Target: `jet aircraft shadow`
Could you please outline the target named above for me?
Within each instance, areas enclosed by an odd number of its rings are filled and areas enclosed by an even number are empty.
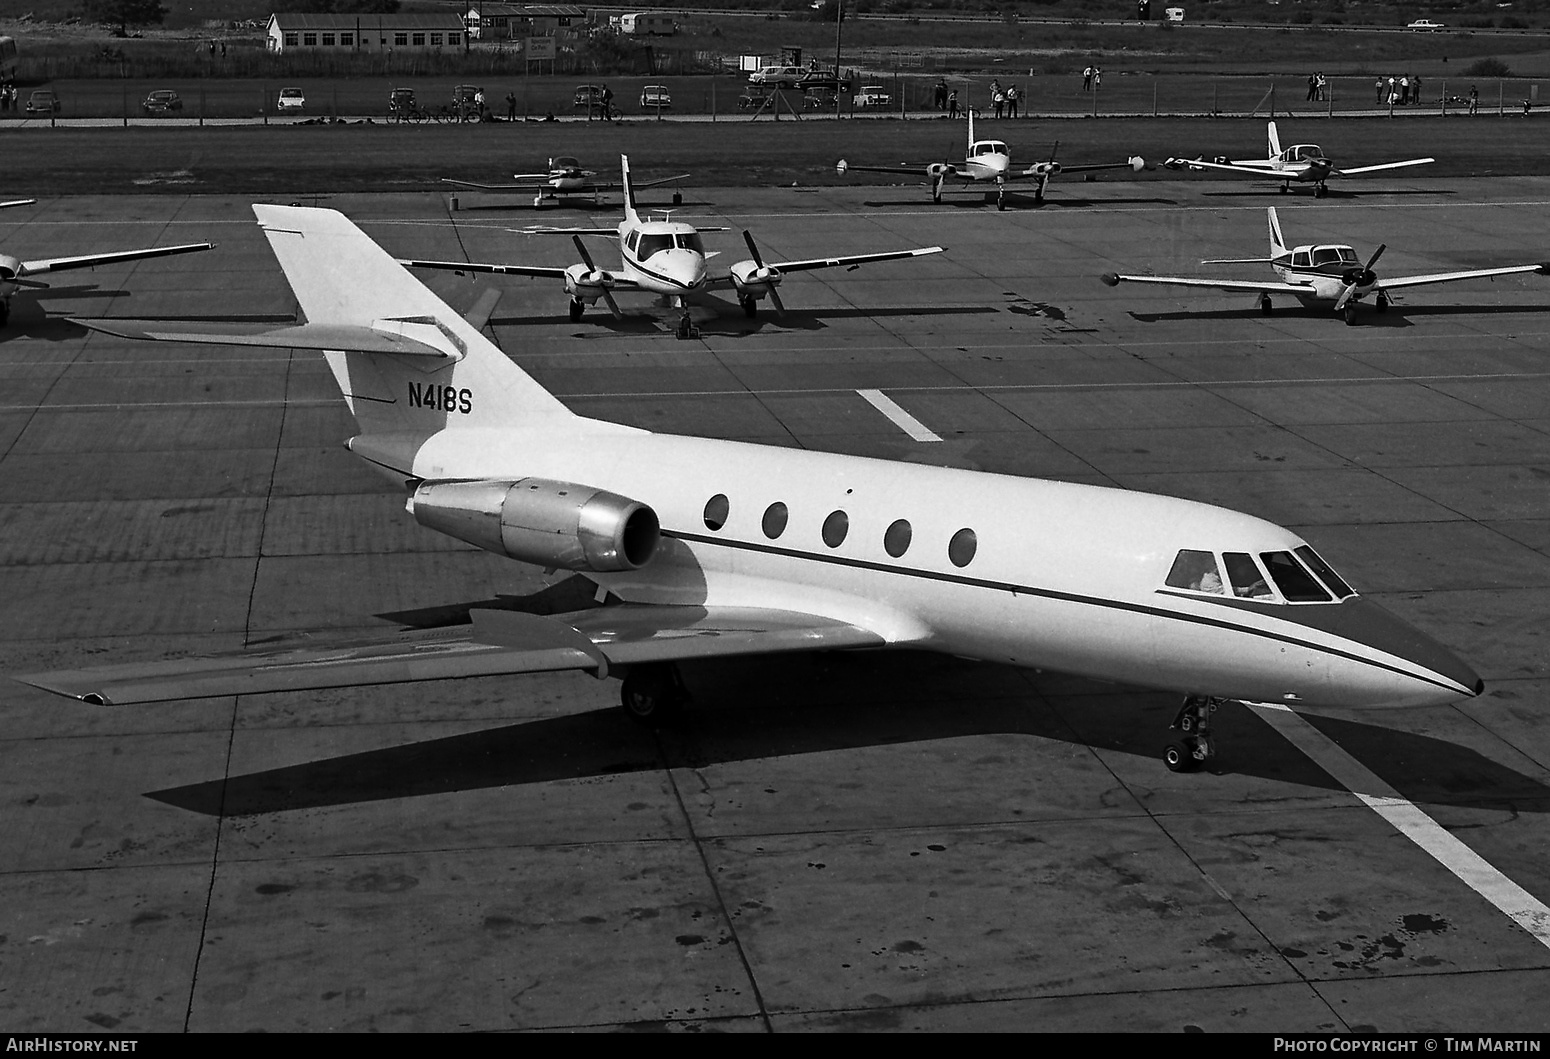
[[[1155,760],[1176,705],[1174,696],[1052,677],[919,652],[890,652],[885,655],[833,653],[692,663],[681,668],[696,703],[676,725],[652,733],[613,708],[509,725],[148,792],[146,797],[207,816],[244,816],[557,781],[979,736],[1027,736]],[[1515,812],[1550,813],[1550,788],[1457,744],[1359,722],[1310,717],[1310,721],[1412,801]],[[1239,774],[1337,792],[1345,788],[1243,707],[1231,702],[1218,712],[1218,775]],[[1059,681],[1059,692],[1038,690],[1041,680]]]

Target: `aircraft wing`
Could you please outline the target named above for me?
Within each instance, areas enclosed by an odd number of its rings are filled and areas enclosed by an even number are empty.
[[[1390,170],[1435,162],[1435,157],[1422,158],[1351,168],[1340,168],[1333,171],[1336,175],[1352,176],[1381,171]]]
[[[271,328],[235,325],[235,330],[213,331],[184,323],[149,320],[71,318],[71,322],[89,329],[118,337],[142,340],[212,345],[252,346],[327,351],[360,352],[449,359],[451,355],[446,350],[403,334],[399,321],[383,321],[381,328],[334,324],[308,324]]]
[[[689,178],[691,174],[683,173],[670,176],[658,178],[648,181],[642,181],[635,179],[632,174],[631,183],[632,187],[637,190],[659,186],[675,181]],[[586,185],[586,191],[613,191],[622,189],[622,182],[605,182]]]
[[[398,263],[405,267],[464,272],[520,275],[547,278],[564,279],[567,269],[560,267],[552,267],[509,264],[398,259]]]
[[[902,163],[892,166],[859,165],[842,160],[836,164],[836,171],[842,175],[850,171],[872,172],[901,175],[931,176],[930,166],[922,164]],[[950,162],[947,166],[950,176],[952,169]]]
[[[1110,273],[1099,277],[1106,285],[1113,286],[1125,282],[1205,288],[1256,293],[1282,293],[1304,295],[1310,294],[1311,288],[1305,285],[1294,285],[1273,281],[1260,282],[1187,277],[1165,277],[1142,275],[1125,275]]]
[[[15,200],[0,202],[0,209],[26,205],[36,204],[37,199],[24,199],[22,200]]]
[[[213,243],[198,243],[166,247],[160,247],[68,257],[22,261],[18,275],[23,276],[81,268],[85,268],[125,261],[144,259],[210,250],[214,248]]]
[[[1132,156],[1124,161],[1119,162],[1070,165],[1061,163],[1059,171],[1059,175],[1095,171],[1119,169],[1130,169],[1139,173],[1144,167],[1144,159],[1140,156]],[[1032,166],[1015,175],[1019,177],[1041,176],[1045,163]]]
[[[762,609],[625,604],[547,617],[511,611],[474,610],[472,628],[403,632],[370,639],[148,663],[135,663],[17,676],[22,683],[98,705],[131,705],[174,700],[561,670],[590,670],[603,677],[611,665],[794,651],[884,646],[885,637],[861,627],[815,615]]]
[[[1379,280],[1379,288],[1385,290],[1419,286],[1471,279],[1529,273],[1550,274],[1550,262],[1520,265],[1484,269],[1410,276]]]
[[[1193,159],[1177,158],[1169,158],[1163,163],[1165,168],[1174,170],[1183,169],[1197,170],[1210,169],[1263,178],[1282,179],[1283,175],[1265,166],[1249,166],[1226,162],[1208,161],[1202,158]]]
[[[839,257],[768,263],[770,267],[782,273],[799,272],[834,267],[851,267],[874,262],[924,256],[943,252],[944,248],[937,246],[930,247]]]
[[[449,178],[442,178],[441,182],[472,189],[499,192],[551,192],[558,190],[546,182],[489,184]]]

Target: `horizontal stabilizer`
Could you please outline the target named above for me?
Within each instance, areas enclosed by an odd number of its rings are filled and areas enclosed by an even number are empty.
[[[72,322],[99,332],[129,339],[215,345],[255,346],[384,354],[455,359],[454,354],[430,344],[392,332],[350,325],[308,324],[277,328],[231,331],[215,331],[164,324],[151,320],[113,320],[72,318]]]
[[[22,683],[98,705],[128,705],[175,700],[562,670],[589,670],[603,676],[610,665],[792,651],[883,646],[884,637],[868,629],[816,615],[757,609],[625,604],[546,617],[517,612],[474,610],[473,625],[433,631],[398,632],[371,639],[151,663],[136,663],[18,676]]]

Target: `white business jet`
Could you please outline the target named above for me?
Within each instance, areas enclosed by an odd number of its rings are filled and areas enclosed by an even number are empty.
[[[1312,183],[1316,198],[1328,195],[1327,179],[1337,176],[1355,176],[1431,163],[1436,159],[1428,157],[1357,167],[1337,167],[1317,144],[1298,144],[1282,149],[1275,121],[1268,124],[1268,154],[1266,159],[1230,160],[1222,157],[1215,160],[1170,158],[1164,162],[1165,168],[1199,170],[1210,169],[1257,177],[1280,183],[1280,193],[1287,193],[1291,183]]]
[[[1018,171],[1013,171],[1009,146],[999,139],[975,140],[974,113],[968,112],[968,148],[963,161],[889,166],[859,165],[841,159],[836,165],[836,172],[842,176],[851,171],[877,172],[898,175],[918,175],[930,178],[932,202],[941,203],[945,183],[949,180],[960,181],[969,186],[990,182],[995,183],[998,209],[1004,210],[1006,186],[1009,181],[1032,179],[1036,181],[1034,193],[1036,202],[1042,202],[1048,181],[1055,175],[1128,168],[1139,172],[1144,166],[1144,159],[1135,155],[1122,162],[1070,165],[1056,161],[1053,157]]]
[[[1163,756],[1170,769],[1189,770],[1212,758],[1211,714],[1219,699],[1335,707],[1426,705],[1479,695],[1484,683],[1454,653],[1360,595],[1293,532],[1251,516],[1191,501],[1117,489],[648,431],[575,415],[342,215],[325,209],[258,205],[253,208],[307,322],[262,333],[226,336],[134,321],[91,321],[97,331],[141,339],[322,349],[360,430],[347,446],[405,490],[408,514],[423,526],[528,564],[576,571],[596,585],[597,608],[549,616],[476,609],[471,628],[391,635],[327,649],[305,648],[33,674],[22,681],[94,704],[121,704],[560,669],[623,675],[623,707],[638,720],[660,723],[685,696],[675,663],[688,659],[811,650],[913,648],[1171,689],[1187,696]]]
[[[548,169],[542,172],[513,174],[514,183],[502,184],[488,184],[442,177],[444,183],[472,189],[493,192],[533,192],[535,196],[533,202],[534,207],[541,207],[547,202],[558,202],[561,196],[591,196],[595,204],[601,194],[621,189],[620,183],[595,181],[598,172],[585,169],[575,156],[557,156],[548,159]],[[683,173],[647,181],[637,181],[633,187],[637,189],[652,187],[687,178],[691,174]],[[681,193],[674,193],[674,204],[682,202]]]
[[[19,288],[47,289],[49,284],[27,278],[35,275],[192,252],[212,249],[214,244],[201,243],[175,246],[103,253],[68,257],[24,260],[0,252],[0,325],[4,325],[9,317],[11,298]],[[35,199],[0,202],[0,209],[35,204]]]
[[[1335,244],[1307,244],[1288,249],[1285,245],[1275,208],[1268,208],[1270,256],[1266,258],[1204,260],[1201,264],[1269,263],[1281,282],[1139,275],[1105,274],[1099,278],[1111,287],[1122,282],[1207,288],[1258,294],[1261,312],[1268,316],[1272,311],[1271,293],[1289,294],[1308,307],[1328,305],[1350,325],[1357,322],[1357,305],[1361,299],[1371,294],[1377,312],[1387,311],[1393,291],[1419,286],[1526,273],[1550,274],[1550,263],[1538,263],[1387,278],[1380,278],[1373,268],[1387,247],[1382,243],[1364,264],[1350,246]]]
[[[642,217],[637,211],[627,155],[621,158],[625,218],[616,228],[527,228],[527,234],[571,234],[583,262],[564,268],[525,265],[416,260],[400,260],[407,267],[562,279],[569,298],[570,321],[579,322],[587,306],[602,298],[616,317],[623,316],[612,294],[619,291],[640,291],[654,294],[682,310],[677,331],[679,339],[696,335],[688,304],[694,296],[720,289],[733,289],[747,317],[755,317],[758,301],[768,296],[779,314],[785,311],[777,289],[786,274],[833,267],[852,267],[867,263],[936,254],[944,248],[935,247],[765,264],[750,232],[742,233],[752,257],[734,264],[722,275],[711,275],[701,232],[727,230],[719,227],[701,228],[668,218]],[[606,235],[618,238],[622,270],[615,272],[597,267],[579,236]]]

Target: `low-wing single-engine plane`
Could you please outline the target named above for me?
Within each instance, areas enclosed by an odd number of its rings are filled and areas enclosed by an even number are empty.
[[[979,184],[991,183],[995,184],[998,209],[1006,209],[1005,197],[1008,181],[1033,180],[1035,202],[1042,202],[1048,181],[1055,175],[1118,169],[1142,170],[1145,164],[1141,156],[1133,156],[1121,162],[1072,165],[1056,161],[1053,157],[1020,170],[1013,170],[1010,149],[1000,138],[975,140],[974,115],[971,110],[968,115],[968,149],[962,162],[948,161],[924,164],[904,163],[894,166],[860,165],[841,159],[836,165],[836,172],[842,176],[852,171],[925,176],[930,180],[932,202],[941,203],[945,185],[948,181],[961,182],[967,189]]]
[[[1208,288],[1257,294],[1262,314],[1272,314],[1271,294],[1289,294],[1308,307],[1329,306],[1349,324],[1357,322],[1357,303],[1371,294],[1377,312],[1387,311],[1394,291],[1412,287],[1526,273],[1550,274],[1550,262],[1383,278],[1373,269],[1387,246],[1381,243],[1364,264],[1351,246],[1336,244],[1310,244],[1287,248],[1274,207],[1268,209],[1270,257],[1260,258],[1203,260],[1201,265],[1268,263],[1280,281],[1229,280],[1198,277],[1170,277],[1108,273],[1099,278],[1111,287],[1123,282]]]
[[[1212,758],[1211,713],[1219,699],[1342,708],[1438,704],[1482,693],[1481,679],[1451,651],[1356,592],[1297,534],[1255,517],[1192,501],[1112,488],[651,431],[575,415],[342,215],[326,208],[255,205],[255,214],[307,322],[239,337],[240,343],[322,349],[359,429],[348,448],[404,490],[409,516],[423,526],[527,564],[577,572],[595,585],[597,607],[546,616],[503,610],[474,610],[471,625],[369,637],[354,642],[26,675],[24,682],[91,703],[119,705],[202,697],[557,670],[623,676],[622,705],[637,720],[659,724],[686,697],[678,661],[789,651],[913,648],[1170,689],[1186,696],[1163,756],[1170,769],[1189,770]],[[133,338],[208,343],[222,339],[141,321],[86,321],[100,331]]]
[[[668,218],[642,217],[636,208],[628,158],[621,156],[625,219],[615,228],[527,228],[529,234],[571,234],[582,263],[562,267],[401,259],[407,267],[474,273],[510,274],[562,280],[568,296],[570,320],[579,322],[587,306],[602,298],[616,317],[623,315],[612,295],[622,290],[653,293],[681,310],[677,333],[683,339],[696,333],[688,308],[691,299],[709,291],[733,289],[747,317],[755,317],[758,301],[768,296],[779,314],[785,310],[777,290],[786,274],[833,267],[852,267],[867,263],[940,253],[941,246],[766,264],[750,233],[743,231],[752,258],[732,264],[724,275],[712,275],[701,237],[702,232],[727,230],[719,227],[701,228]],[[621,258],[619,272],[598,267],[581,239],[581,235],[604,235],[618,238]]]
[[[622,183],[596,181],[597,172],[584,168],[579,160],[572,156],[558,156],[548,159],[548,169],[542,172],[512,174],[514,183],[488,184],[443,177],[441,182],[471,189],[494,192],[534,193],[533,207],[542,207],[547,202],[558,202],[561,197],[590,196],[595,205],[603,193],[621,190]],[[646,181],[635,181],[634,188],[639,189],[653,187],[688,178],[689,174],[682,173]],[[674,193],[674,204],[681,203],[681,193]]]
[[[11,298],[19,288],[47,289],[49,284],[28,278],[36,275],[158,257],[213,249],[211,242],[64,257],[25,260],[0,252],[0,325],[4,325],[9,317]],[[35,204],[35,198],[0,202],[0,209]]]
[[[1163,164],[1168,169],[1216,170],[1254,177],[1279,183],[1281,193],[1288,193],[1291,183],[1312,184],[1315,198],[1328,195],[1327,179],[1339,176],[1356,176],[1432,163],[1436,158],[1428,157],[1356,167],[1338,167],[1317,144],[1296,144],[1282,149],[1275,121],[1268,124],[1268,153],[1265,159],[1230,160],[1224,157],[1208,160],[1201,157],[1193,159],[1169,158]]]

